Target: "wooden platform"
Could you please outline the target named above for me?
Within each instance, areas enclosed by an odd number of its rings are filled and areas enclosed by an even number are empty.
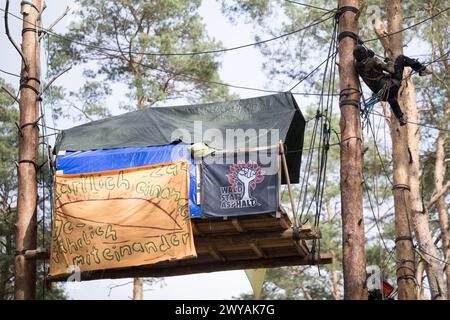
[[[81,280],[89,280],[111,278],[150,277],[164,277],[209,272],[258,268],[271,268],[285,266],[321,264],[327,264],[332,262],[331,254],[322,253],[313,257],[308,249],[306,240],[317,239],[321,237],[320,230],[314,227],[305,225],[299,230],[300,241],[293,241],[293,231],[290,219],[283,210],[278,218],[273,214],[213,220],[192,219],[193,224],[194,240],[198,257],[180,260],[162,262],[152,265],[129,268],[87,272],[81,273]],[[54,278],[49,281],[60,281],[65,279],[59,278]]]

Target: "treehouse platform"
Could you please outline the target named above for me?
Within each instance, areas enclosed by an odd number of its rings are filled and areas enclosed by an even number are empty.
[[[209,104],[145,109],[89,123],[59,132],[54,151],[55,178],[52,238],[49,280],[61,282],[78,270],[82,280],[140,277],[162,277],[220,271],[331,263],[331,255],[324,253],[311,254],[307,241],[321,238],[320,229],[306,225],[299,227],[291,221],[281,204],[281,185],[287,185],[291,204],[291,211],[296,212],[291,183],[299,183],[305,120],[292,94],[282,93],[268,96]]]
[[[82,281],[90,280],[135,277],[165,277],[210,272],[264,268],[273,268],[285,266],[316,265],[331,264],[332,260],[331,254],[322,252],[313,256],[308,247],[308,240],[320,239],[321,235],[320,230],[314,226],[304,225],[298,229],[298,240],[294,240],[294,230],[290,219],[282,207],[279,213],[254,216],[240,216],[227,219],[193,219],[192,223],[195,247],[197,252],[197,257],[162,262],[144,266],[84,272],[80,273]],[[48,281],[65,281],[67,276],[60,277],[48,277]]]

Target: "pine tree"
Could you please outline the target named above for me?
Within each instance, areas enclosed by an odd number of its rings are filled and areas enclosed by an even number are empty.
[[[18,122],[19,114],[17,106],[12,98],[2,90],[0,90],[0,201],[0,300],[8,300],[14,298],[14,272],[15,250],[15,224],[17,211],[16,206],[17,184],[17,170],[15,162],[17,158],[18,150],[18,132],[15,123]],[[43,281],[46,274],[43,262],[38,260],[37,287],[37,293],[36,297],[39,299],[66,299],[66,295],[63,289],[57,284],[52,284],[49,288],[45,288]],[[38,227],[38,236],[41,241],[44,233],[48,245],[50,231],[50,226],[47,224],[44,229]],[[14,92],[13,88],[0,78],[0,85],[5,87],[10,92]],[[40,208],[46,204],[41,201]],[[45,157],[40,154],[41,160]]]

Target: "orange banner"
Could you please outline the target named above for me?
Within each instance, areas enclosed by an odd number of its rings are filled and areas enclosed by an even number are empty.
[[[85,174],[56,175],[55,202],[51,253],[50,276],[69,274],[75,270],[88,271],[136,266],[152,264],[162,261],[196,256],[189,213],[189,164],[183,160],[178,162],[127,169]]]

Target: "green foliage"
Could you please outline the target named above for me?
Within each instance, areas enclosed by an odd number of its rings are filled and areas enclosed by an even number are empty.
[[[220,44],[207,35],[198,12],[201,0],[139,1],[122,0],[118,1],[78,0],[79,9],[76,13],[76,20],[72,22],[64,38],[56,37],[51,38],[50,46],[54,56],[50,59],[53,74],[71,64],[84,65],[86,82],[79,92],[71,93],[80,112],[89,118],[95,115],[102,117],[109,115],[105,105],[105,98],[111,94],[111,84],[119,83],[128,87],[128,97],[130,101],[122,102],[121,106],[129,110],[151,106],[158,102],[170,99],[185,98],[191,101],[216,101],[230,98],[227,87],[209,83],[207,81],[219,81],[217,55],[206,54],[177,56],[173,55],[163,56],[147,54],[154,52],[196,52],[220,48]]]

